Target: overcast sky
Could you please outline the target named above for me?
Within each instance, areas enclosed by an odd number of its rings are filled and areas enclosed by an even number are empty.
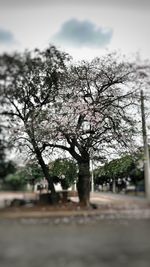
[[[103,0],[79,0],[74,1],[68,0],[0,0],[0,52],[18,50],[23,50],[26,48],[33,49],[36,47],[42,48],[48,46],[48,43],[55,44],[60,48],[67,51],[77,59],[84,58],[89,58],[100,55],[108,50],[120,50],[126,54],[140,53],[142,57],[150,59],[150,36],[149,32],[150,22],[150,0]]]

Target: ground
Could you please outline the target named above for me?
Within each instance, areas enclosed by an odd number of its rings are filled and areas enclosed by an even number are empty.
[[[91,193],[91,203],[96,204],[98,209],[87,209],[79,206],[78,202],[78,198],[75,196],[70,198],[71,201],[53,206],[49,205],[39,205],[33,206],[29,203],[23,207],[8,207],[12,199],[37,199],[38,195],[34,193],[16,193],[10,192],[8,193],[0,193],[0,206],[1,204],[0,215],[1,219],[4,218],[20,218],[24,217],[30,218],[28,217],[37,218],[51,218],[68,216],[74,220],[74,216],[80,216],[84,215],[84,219],[87,215],[88,217],[93,216],[103,218],[109,217],[124,218],[150,218],[150,203],[148,203],[144,197],[129,196],[116,194],[106,193]]]
[[[33,267],[86,267],[110,267],[150,267],[150,207],[148,202],[143,198],[129,197],[118,195],[102,193],[95,193],[91,195],[91,202],[98,204],[98,209],[94,210],[85,210],[81,209],[75,203],[73,210],[66,207],[59,207],[55,210],[47,207],[41,207],[34,211],[29,207],[25,209],[3,210],[0,211],[0,238],[1,242],[0,259],[0,266],[7,267],[13,266],[18,267],[24,267],[28,266]],[[1,195],[1,207],[5,196]],[[73,202],[78,200],[74,197]]]
[[[150,261],[150,219],[111,219],[113,218],[90,221],[81,218],[71,223],[65,216],[62,220],[58,219],[53,223],[49,220],[25,219],[9,221],[11,220],[0,221],[0,238],[1,242],[0,259],[0,265],[3,267],[9,267],[13,266],[18,267],[24,267],[28,266],[33,267],[89,267],[149,267]]]

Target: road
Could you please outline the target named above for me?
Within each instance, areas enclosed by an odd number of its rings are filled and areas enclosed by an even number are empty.
[[[24,267],[28,266],[33,267],[97,267],[150,267],[150,213],[145,213],[147,209],[147,204],[144,199],[123,196],[103,193],[93,193],[91,197],[92,202],[109,207],[109,205],[121,205],[121,209],[114,212],[112,208],[101,211],[99,217],[94,216],[88,217],[82,216],[56,218],[52,220],[51,217],[42,219],[38,218],[25,218],[12,220],[8,219],[0,219],[0,266],[5,267]],[[118,216],[122,212],[126,211],[133,215],[133,211],[137,212],[137,208],[141,211],[140,216]],[[110,216],[100,216],[107,211]],[[2,201],[6,196],[1,196]],[[9,198],[14,197],[14,195],[9,195]],[[21,198],[25,195],[17,195]],[[145,210],[143,214],[143,206]],[[143,215],[148,214],[148,216]]]
[[[11,221],[0,222],[0,266],[5,267],[28,267],[26,266],[35,267],[100,267],[150,267],[150,220],[103,220],[93,223],[64,223],[51,224],[47,222],[43,223],[37,222],[33,220],[27,220],[9,222]]]

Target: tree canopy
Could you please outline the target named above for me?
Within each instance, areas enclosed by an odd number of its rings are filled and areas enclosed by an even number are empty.
[[[95,153],[99,155],[102,159],[107,158],[109,153],[129,150],[137,133],[136,125],[138,121],[137,112],[137,91],[144,80],[144,77],[140,75],[136,64],[129,62],[113,53],[87,62],[83,61],[76,64],[72,62],[67,54],[59,51],[54,47],[42,51],[26,52],[21,54],[17,53],[11,56],[5,54],[0,57],[0,100],[2,105],[1,112],[7,121],[9,135],[10,141],[20,148],[23,147],[30,150],[36,157],[45,177],[48,181],[50,185],[51,193],[55,195],[54,185],[49,174],[48,168],[45,162],[45,157],[54,152],[54,149],[59,149],[67,151],[77,162],[79,171],[78,176],[78,191],[80,202],[86,205],[89,203],[90,183],[90,174],[89,163],[91,154]]]

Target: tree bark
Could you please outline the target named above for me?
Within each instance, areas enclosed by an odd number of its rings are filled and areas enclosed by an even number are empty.
[[[82,206],[87,206],[87,207],[91,204],[89,203],[90,197],[90,167],[89,160],[85,161],[85,160],[78,162],[79,171],[78,178],[77,187],[79,199],[79,201]]]
[[[50,189],[51,193],[51,199],[53,204],[55,204],[57,201],[57,196],[54,186],[53,182],[49,174],[49,171],[47,165],[45,163],[41,154],[41,151],[37,148],[35,148],[35,151],[37,158],[42,170],[46,180],[47,180],[48,184],[48,188]]]
[[[42,154],[34,138],[33,133],[32,133],[28,131],[28,134],[31,140],[32,145],[37,159],[39,164],[40,165],[43,172],[44,176],[48,183],[48,188],[50,189],[51,193],[51,200],[52,204],[58,203],[57,202],[57,198],[58,200],[57,196],[54,186],[53,182],[49,174],[49,172],[48,168],[43,159]]]
[[[50,189],[51,193],[51,200],[54,205],[57,201],[57,196],[54,186],[52,178],[50,177],[48,168],[44,161],[44,159],[43,159],[41,150],[39,148],[34,136],[34,128],[32,128],[32,133],[28,128],[27,131],[28,135],[30,138],[31,143],[33,147],[33,149],[39,164],[40,165],[43,172],[44,176],[48,183],[48,188]]]

